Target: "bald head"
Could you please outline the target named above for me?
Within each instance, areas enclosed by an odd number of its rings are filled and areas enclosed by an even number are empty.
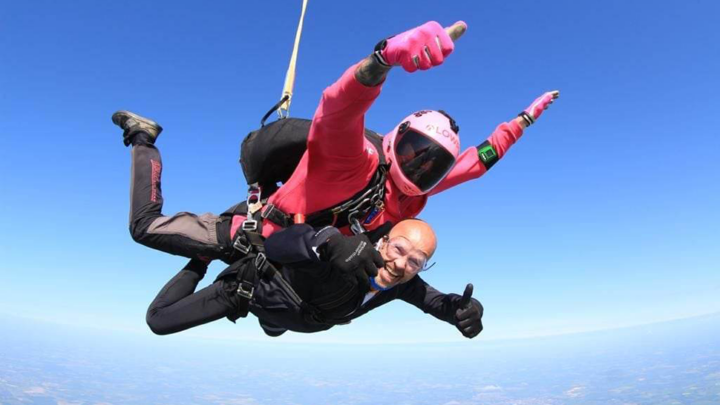
[[[403,237],[411,242],[415,248],[423,252],[428,259],[434,254],[437,246],[437,239],[435,233],[429,224],[423,221],[415,219],[407,219],[400,222],[392,228],[388,236],[391,239],[395,237]]]

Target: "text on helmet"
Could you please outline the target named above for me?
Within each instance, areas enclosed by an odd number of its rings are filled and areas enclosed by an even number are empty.
[[[436,125],[428,124],[426,128],[427,133],[431,134],[434,133],[438,135],[441,135],[446,138],[449,138],[452,143],[459,149],[460,147],[458,136],[451,130],[447,128],[442,128]]]

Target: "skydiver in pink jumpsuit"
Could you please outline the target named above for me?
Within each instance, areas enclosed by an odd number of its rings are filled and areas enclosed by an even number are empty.
[[[500,124],[481,147],[469,147],[460,155],[459,139],[450,117],[436,111],[423,111],[409,115],[385,136],[381,152],[364,137],[364,116],[380,93],[387,74],[394,65],[401,65],[407,71],[425,70],[443,63],[444,59],[454,51],[454,44],[450,34],[436,22],[430,22],[387,40],[383,49],[349,68],[337,81],[325,90],[313,118],[308,141],[308,148],[293,175],[268,201],[275,208],[289,214],[299,213],[308,214],[336,205],[348,199],[368,184],[378,167],[380,153],[384,153],[387,160],[391,162],[390,175],[386,182],[383,208],[373,212],[373,217],[363,223],[365,229],[371,230],[388,221],[396,223],[403,219],[416,217],[424,207],[429,197],[461,183],[482,176],[522,136],[524,128],[537,118],[560,93],[554,91],[544,94],[516,119]],[[405,146],[413,156],[405,164],[410,167],[413,159],[421,159],[414,150],[425,146],[424,140],[435,145],[425,155],[435,155],[444,162],[428,168],[413,181],[413,173],[403,172],[403,156],[398,153],[397,145]],[[467,29],[462,21],[447,30],[458,37]],[[277,224],[267,221],[262,231],[266,236],[279,229]],[[245,220],[244,216],[237,216],[233,221],[232,233]],[[351,234],[347,226],[342,229],[347,234]],[[419,139],[408,140],[409,134]],[[480,153],[479,148],[485,153],[485,161]],[[417,62],[412,59],[418,55]]]
[[[292,176],[269,199],[259,212],[263,218],[273,209],[295,218],[297,214],[306,215],[335,206],[347,200],[367,186],[377,171],[381,153],[390,165],[382,199],[365,217],[357,219],[364,229],[372,230],[387,222],[396,223],[403,219],[416,217],[424,207],[429,197],[461,183],[481,176],[508,151],[524,132],[560,94],[556,91],[548,92],[539,97],[515,119],[499,125],[485,142],[460,153],[459,128],[445,112],[424,110],[411,114],[385,135],[381,151],[364,137],[364,115],[379,95],[388,72],[396,65],[411,73],[440,65],[454,51],[454,43],[466,30],[465,22],[459,22],[446,29],[436,22],[429,22],[381,42],[372,54],[350,68],[333,84],[324,91],[312,121],[306,151]],[[161,158],[154,143],[162,128],[155,122],[126,111],[119,111],[113,115],[113,122],[123,129],[126,146],[132,144],[131,234],[136,241],[159,250],[192,258],[225,259],[233,252],[233,240],[246,219],[245,215],[221,216],[210,214],[197,215],[185,212],[170,216],[162,216],[162,196],[160,190]],[[266,237],[286,226],[264,218],[261,234]],[[352,234],[346,225],[341,232]]]

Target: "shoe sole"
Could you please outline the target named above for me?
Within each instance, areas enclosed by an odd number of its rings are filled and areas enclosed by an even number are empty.
[[[158,123],[154,121],[125,110],[115,112],[112,116],[112,122],[124,130],[128,129],[126,123],[131,119],[135,120],[138,124],[142,124],[153,127],[158,131],[154,137],[155,139],[162,132],[163,128]]]

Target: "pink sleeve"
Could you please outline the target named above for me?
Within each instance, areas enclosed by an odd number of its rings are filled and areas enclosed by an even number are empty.
[[[464,182],[481,177],[487,171],[484,166],[480,161],[476,147],[472,147],[465,150],[459,157],[454,167],[444,180],[429,193],[429,195],[434,195]],[[501,159],[509,149],[523,134],[523,128],[514,120],[509,122],[500,124],[488,139],[488,141],[495,149],[498,155],[498,159]]]
[[[308,152],[309,156],[320,155],[327,157],[356,157],[364,153],[364,115],[381,92],[381,85],[370,87],[360,84],[355,78],[355,72],[359,63],[345,71],[341,78],[323,92],[322,98],[313,118],[308,140]]]
[[[490,142],[498,154],[498,158],[501,159],[509,149],[523,134],[523,128],[514,119],[509,122],[500,124],[495,130],[492,135],[488,138],[488,142]]]

